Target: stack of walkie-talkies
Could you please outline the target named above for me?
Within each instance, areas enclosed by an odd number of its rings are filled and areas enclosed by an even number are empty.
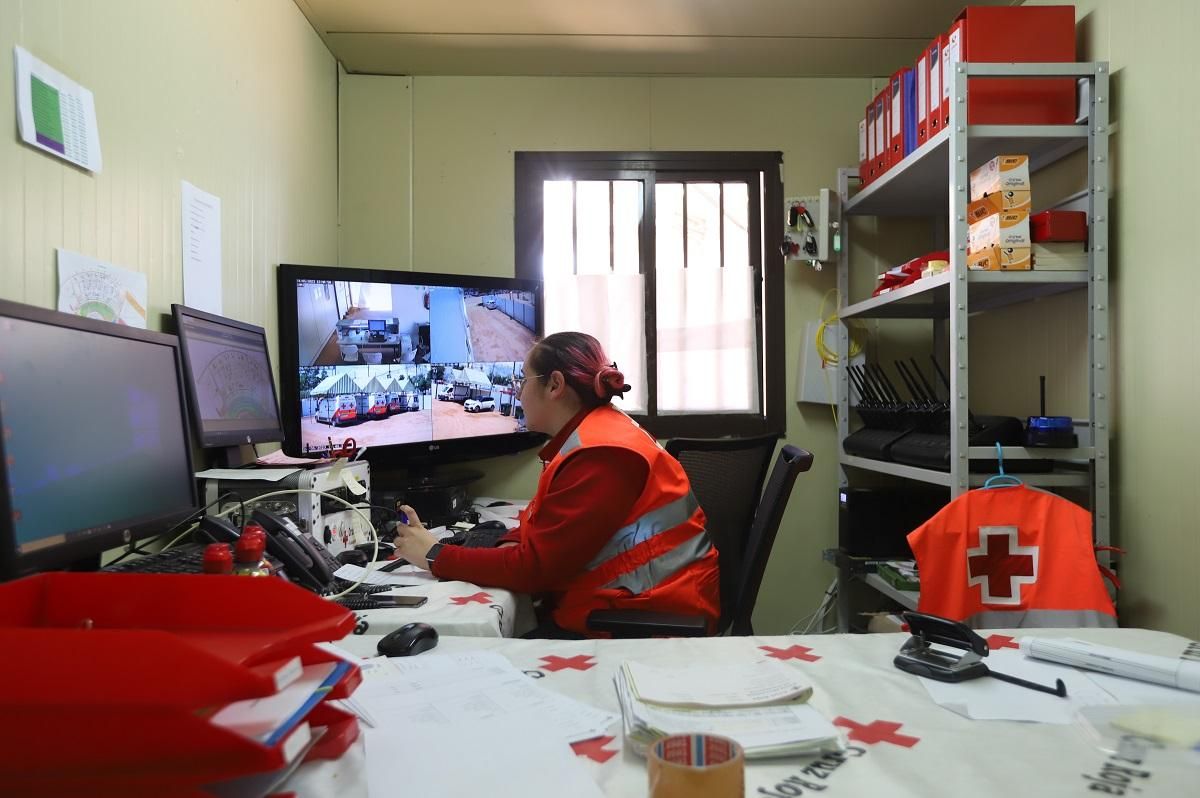
[[[908,395],[906,400],[881,365],[850,366],[848,372],[860,399],[856,408],[864,426],[843,440],[843,449],[847,454],[926,468],[948,471],[950,462],[950,403],[939,397],[913,357],[907,362],[896,360],[895,366]],[[999,443],[1006,446],[1022,446],[1023,426],[1016,417],[969,415],[969,446],[989,446]],[[1029,472],[1050,470],[1053,464],[1047,460],[1023,460],[1006,462],[1007,470]],[[971,460],[974,469],[991,470],[995,468],[995,460]],[[950,383],[936,360],[932,358],[935,369],[948,393]]]

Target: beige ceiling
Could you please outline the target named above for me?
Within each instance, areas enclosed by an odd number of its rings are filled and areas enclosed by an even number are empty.
[[[915,59],[915,53],[935,35],[945,30],[968,0],[294,0],[337,59],[352,73],[402,75],[657,75],[880,77]],[[1017,5],[1021,0],[969,0],[976,5]]]

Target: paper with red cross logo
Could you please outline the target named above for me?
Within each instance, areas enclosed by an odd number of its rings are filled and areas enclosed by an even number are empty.
[[[486,605],[492,603],[493,599],[488,593],[481,591],[474,594],[466,596],[456,596],[450,597],[450,601],[457,605],[462,606],[472,603],[476,603]]]
[[[807,662],[814,662],[819,661],[821,657],[812,653],[813,649],[799,645],[793,645],[787,648],[783,648],[767,645],[763,645],[758,647],[765,652],[768,657],[780,660],[801,660]]]
[[[1022,604],[1021,590],[1025,586],[1034,584],[1037,580],[1039,551],[1038,546],[1020,546],[1018,542],[1018,529],[1015,525],[1003,526],[979,526],[979,546],[966,550],[968,582],[969,587],[979,587],[981,591],[981,602],[986,605],[1018,606]]]
[[[539,658],[543,661],[539,668],[543,670],[553,672],[568,670],[585,671],[593,668],[597,663],[591,655],[578,655],[570,657],[564,657],[556,655],[549,655]]]
[[[833,720],[834,725],[848,729],[847,737],[852,741],[872,745],[884,742],[901,747],[910,748],[919,742],[921,738],[898,733],[903,724],[891,721],[877,720],[864,724],[845,717],[839,716]]]

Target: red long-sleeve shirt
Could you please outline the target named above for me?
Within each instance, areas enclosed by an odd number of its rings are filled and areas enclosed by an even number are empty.
[[[432,564],[432,572],[438,577],[526,593],[557,592],[582,571],[620,527],[644,489],[650,471],[647,462],[636,453],[623,448],[587,447],[567,460],[545,492],[537,497],[538,509],[536,522],[527,522],[513,533],[519,545],[488,549],[444,546]],[[588,412],[583,410],[538,453],[543,462],[552,459]]]

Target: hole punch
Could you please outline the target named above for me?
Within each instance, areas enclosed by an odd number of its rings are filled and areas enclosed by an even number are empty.
[[[912,634],[893,661],[895,667],[906,672],[940,681],[955,683],[988,676],[1019,686],[1064,698],[1068,695],[1065,683],[1058,678],[1054,687],[1040,684],[991,670],[983,660],[989,653],[987,641],[963,623],[940,617],[906,610],[902,615]],[[933,644],[965,650],[965,654],[959,655],[933,648]]]

